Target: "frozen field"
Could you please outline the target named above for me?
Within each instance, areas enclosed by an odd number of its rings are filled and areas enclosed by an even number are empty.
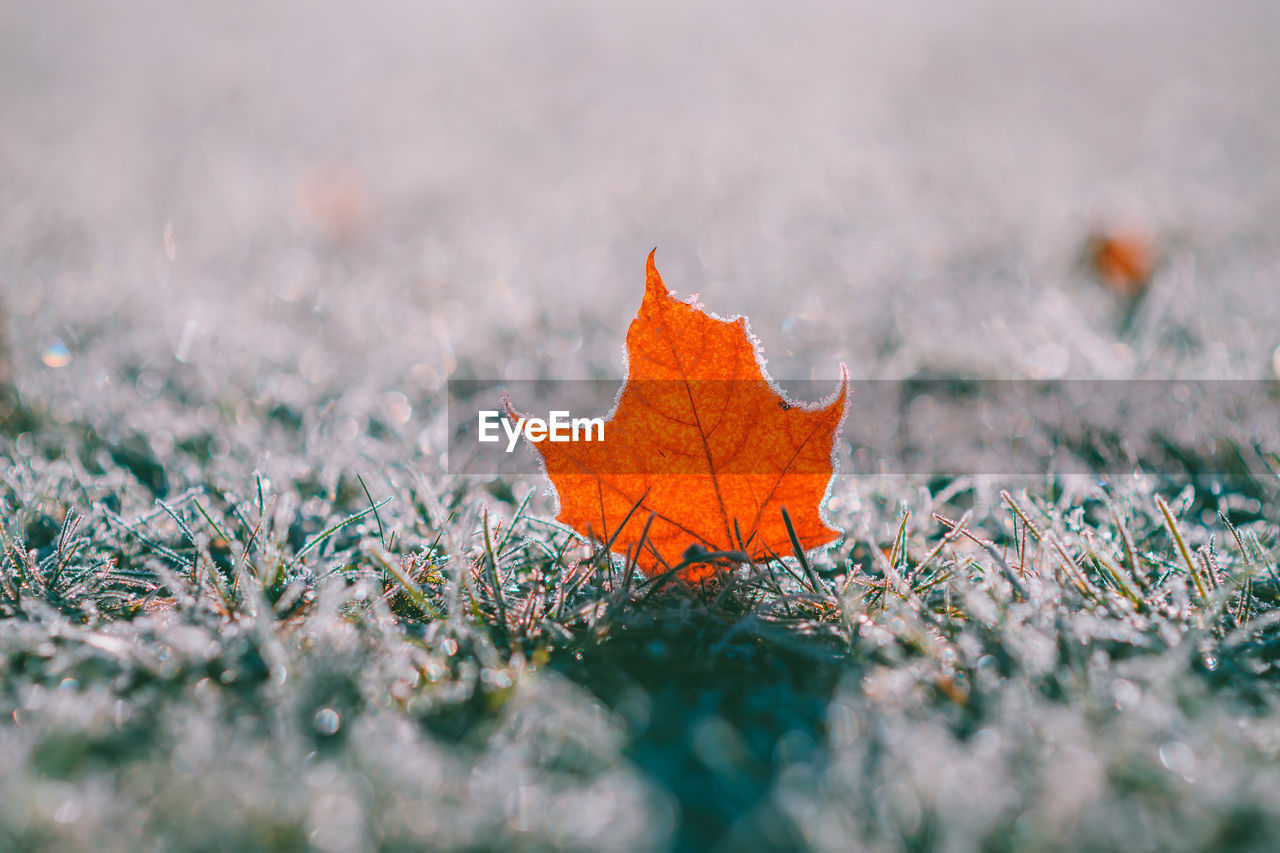
[[[1272,2],[1080,2],[1052,9],[1011,2],[886,4],[568,3],[0,3],[0,383],[0,605],[0,849],[122,850],[606,848],[1033,849],[1263,849],[1280,829],[1280,722],[1276,695],[1277,477],[1188,485],[1154,471],[1087,482],[844,476],[830,510],[849,538],[818,565],[825,587],[703,595],[622,589],[619,570],[544,522],[553,506],[538,477],[451,477],[442,465],[446,379],[621,378],[623,338],[642,296],[645,257],[654,246],[666,284],[723,315],[747,314],[776,378],[834,380],[843,361],[855,379],[1275,379],[1280,368],[1280,6]],[[1087,258],[1091,233],[1150,233],[1155,273],[1135,304],[1100,284]],[[996,555],[944,525],[971,509],[970,528]],[[1224,416],[1214,453],[1236,450],[1234,427]]]

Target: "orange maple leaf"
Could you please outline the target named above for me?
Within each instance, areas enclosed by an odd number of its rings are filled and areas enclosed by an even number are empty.
[[[717,556],[764,561],[794,550],[783,512],[785,506],[800,546],[807,551],[833,542],[841,534],[824,523],[819,511],[833,472],[833,440],[845,414],[849,382],[843,366],[840,390],[830,402],[813,406],[789,401],[776,390],[764,372],[743,316],[726,322],[674,297],[664,285],[650,253],[647,264],[646,289],[642,304],[627,333],[628,377],[604,429],[604,441],[535,442],[559,499],[558,521],[622,554],[630,554],[649,576],[680,566],[682,578],[692,582],[714,574]]]

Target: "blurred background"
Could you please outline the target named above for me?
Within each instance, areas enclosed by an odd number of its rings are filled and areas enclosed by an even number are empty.
[[[723,314],[748,314],[777,378],[835,377],[842,359],[856,378],[897,377],[939,368],[982,377],[1270,376],[1280,333],[1280,171],[1274,167],[1280,144],[1280,10],[1271,2],[1084,2],[1054,10],[995,0],[969,3],[842,3],[797,10],[769,3],[450,4],[226,3],[4,3],[0,10],[0,270],[17,381],[25,393],[112,406],[112,396],[175,381],[196,401],[264,392],[302,399],[394,392],[392,420],[428,405],[446,377],[621,376],[623,335],[642,293],[644,257],[652,246],[669,287]]]

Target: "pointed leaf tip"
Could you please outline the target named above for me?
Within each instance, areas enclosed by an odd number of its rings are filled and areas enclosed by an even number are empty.
[[[669,295],[666,287],[656,267],[655,261],[656,247],[648,255],[646,267],[646,295],[665,298]]]
[[[850,388],[850,381],[847,366],[844,362],[840,362],[840,367],[841,377],[838,392],[832,402],[827,409],[840,411],[842,415],[847,412],[849,400],[852,392]]]

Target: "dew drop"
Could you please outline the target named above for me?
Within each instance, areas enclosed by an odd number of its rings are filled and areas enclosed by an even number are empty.
[[[326,707],[317,711],[313,719],[313,724],[316,730],[321,734],[327,736],[331,736],[337,733],[341,725],[341,717],[339,713],[331,708]]]
[[[41,357],[42,362],[47,366],[53,368],[60,368],[66,366],[72,361],[72,357],[68,348],[61,340],[50,343],[44,350]]]

